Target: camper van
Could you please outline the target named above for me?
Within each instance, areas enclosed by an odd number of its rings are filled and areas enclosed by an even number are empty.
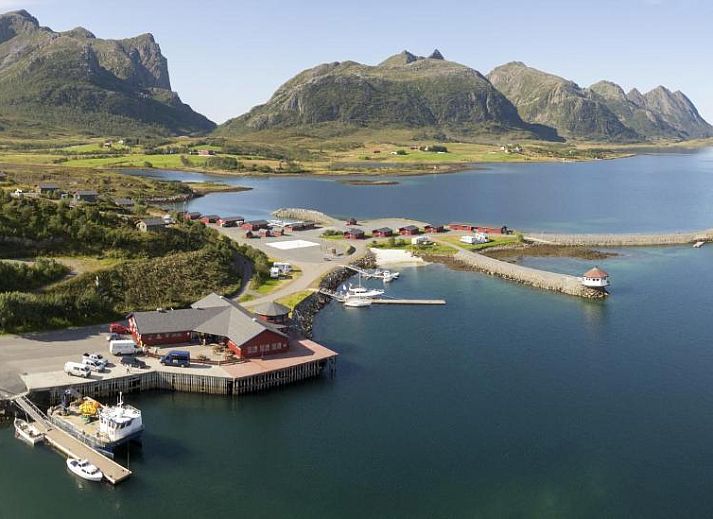
[[[91,369],[87,366],[81,363],[73,362],[66,362],[64,366],[64,370],[68,375],[81,377],[88,378],[91,374]]]
[[[109,350],[111,354],[119,356],[120,355],[128,355],[136,353],[137,349],[136,345],[134,341],[129,339],[123,339],[119,340],[114,340],[110,341],[109,346]]]

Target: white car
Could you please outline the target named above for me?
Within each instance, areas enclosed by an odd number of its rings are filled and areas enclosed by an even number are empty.
[[[92,371],[101,372],[105,371],[106,367],[106,363],[95,360],[90,358],[84,357],[82,361],[82,364],[89,368]]]
[[[108,364],[108,359],[104,358],[102,354],[95,352],[91,353],[84,353],[83,355],[83,359],[89,359],[101,364],[105,366],[105,368]]]
[[[91,375],[91,369],[87,366],[83,364],[74,362],[67,362],[64,367],[64,371],[69,375],[87,378]]]

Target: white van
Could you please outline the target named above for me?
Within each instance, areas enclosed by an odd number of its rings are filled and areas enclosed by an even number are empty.
[[[92,371],[100,372],[104,372],[106,367],[105,363],[92,358],[84,357],[82,360],[82,364],[88,367]]]
[[[290,263],[284,262],[273,262],[273,268],[275,268],[279,269],[280,274],[285,275],[289,274],[292,270],[292,266]]]
[[[91,369],[87,366],[81,363],[71,362],[66,362],[64,366],[64,371],[69,375],[87,378],[91,375]]]
[[[109,346],[109,350],[111,354],[116,355],[128,355],[133,354],[137,352],[137,347],[134,341],[129,339],[122,339],[120,340],[114,340],[110,341]]]

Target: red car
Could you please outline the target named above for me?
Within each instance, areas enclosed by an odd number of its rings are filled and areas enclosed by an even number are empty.
[[[111,333],[122,334],[129,334],[130,330],[125,326],[119,323],[111,323],[109,328],[109,332]]]

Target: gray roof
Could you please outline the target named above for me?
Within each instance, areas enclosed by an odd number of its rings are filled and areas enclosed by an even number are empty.
[[[58,184],[54,183],[40,183],[39,186],[40,189],[59,189],[59,188]]]
[[[140,333],[166,333],[184,331],[192,331],[226,337],[238,345],[243,344],[266,330],[270,330],[283,336],[287,336],[276,327],[257,320],[252,314],[236,303],[219,295],[213,293],[194,303],[190,309],[177,310],[158,312],[138,312],[133,315]]]
[[[244,221],[244,218],[240,216],[228,216],[226,217],[221,217],[220,219],[224,221]]]
[[[381,227],[383,228],[374,229],[373,233],[374,232],[393,232],[393,230],[391,228],[387,227]]]
[[[80,190],[75,192],[75,195],[82,196],[98,196],[98,192],[93,190]]]
[[[118,206],[132,206],[134,205],[134,201],[129,198],[113,198],[113,203]]]
[[[254,308],[254,312],[259,315],[271,317],[283,316],[289,314],[290,310],[289,308],[285,306],[275,302],[268,302],[270,303],[265,303]]]
[[[163,227],[167,224],[166,223],[162,218],[145,218],[141,220],[140,219],[139,223],[143,222],[148,227],[159,227],[157,226]]]
[[[406,225],[408,226],[401,227],[400,230],[416,230],[420,229],[416,226],[414,225]]]
[[[263,219],[264,220],[254,220],[246,222],[244,223],[248,224],[257,225],[267,226],[269,223],[268,221]]]

